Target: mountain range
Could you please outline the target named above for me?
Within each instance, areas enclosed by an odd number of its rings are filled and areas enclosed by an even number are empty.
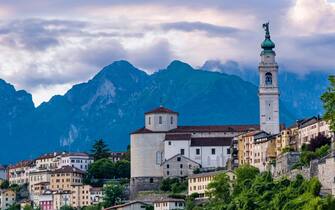
[[[180,61],[174,61],[165,68],[150,75],[143,71],[138,69],[126,61],[117,61],[105,67],[89,81],[75,85],[64,95],[57,95],[35,108],[30,94],[23,90],[16,91],[14,87],[0,79],[0,141],[1,145],[0,163],[8,163],[23,159],[33,158],[42,153],[54,151],[88,151],[95,139],[104,139],[113,151],[125,150],[129,142],[129,133],[142,126],[144,122],[144,112],[157,107],[161,104],[180,113],[179,125],[206,125],[259,123],[259,110],[257,82],[257,71],[252,70],[248,71],[234,70],[234,66],[221,66],[214,61],[208,61],[200,69],[194,69],[189,65]],[[281,122],[288,125],[301,118],[322,113],[322,105],[319,97],[328,85],[326,73],[316,72],[310,73],[302,77],[296,74],[288,72],[281,72],[279,78],[281,94],[280,111]]]

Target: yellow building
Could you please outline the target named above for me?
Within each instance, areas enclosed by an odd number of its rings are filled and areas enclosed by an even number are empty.
[[[215,176],[221,173],[225,173],[229,176],[230,180],[235,180],[235,174],[231,171],[216,171],[212,172],[202,173],[190,175],[188,178],[188,195],[190,195],[194,193],[197,193],[198,194],[200,198],[206,197],[205,193],[206,193],[208,186],[209,183],[213,180]]]
[[[55,191],[52,196],[52,201],[53,209],[57,210],[61,208],[63,206],[71,206],[71,191],[69,190],[61,191],[63,190],[57,190],[59,191]]]
[[[71,205],[72,207],[79,208],[87,206],[92,205],[91,197],[91,193],[90,192],[92,187],[89,185],[83,185],[79,186],[72,186]]]
[[[85,173],[85,172],[79,169],[69,166],[64,166],[59,169],[56,170],[51,173],[50,182],[50,189],[53,190],[72,190],[72,186],[75,186],[82,185],[83,181],[83,177]]]
[[[16,199],[16,194],[13,190],[9,189],[5,189],[7,190],[0,190],[0,209],[4,210],[8,208],[10,206],[15,203]]]
[[[250,164],[254,162],[253,146],[254,146],[254,135],[255,135],[261,131],[252,131],[247,133],[246,133],[239,136],[238,139],[238,159],[239,165],[248,164]]]

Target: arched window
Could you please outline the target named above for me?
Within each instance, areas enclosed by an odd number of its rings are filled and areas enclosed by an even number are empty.
[[[269,72],[268,71],[265,75],[265,84],[268,85],[272,85],[272,74]]]

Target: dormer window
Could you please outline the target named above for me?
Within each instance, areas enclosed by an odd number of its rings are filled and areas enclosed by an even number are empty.
[[[162,124],[162,116],[159,116],[159,124]]]
[[[265,84],[268,85],[272,85],[272,74],[269,72],[268,71],[265,75]]]

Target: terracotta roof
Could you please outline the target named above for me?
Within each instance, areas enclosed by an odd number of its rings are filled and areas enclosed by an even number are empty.
[[[160,164],[163,165],[167,163],[171,160],[177,157],[180,157],[194,163],[199,165],[200,167],[201,165],[201,164],[191,159],[180,154],[177,154],[175,155],[170,158],[166,160],[162,163]]]
[[[177,114],[178,116],[178,112],[173,111],[164,107],[161,106],[145,113],[146,114],[154,114],[158,113],[163,114]]]
[[[55,170],[52,172],[53,174],[58,173],[76,173],[85,174],[85,172],[77,168],[70,166],[64,166],[60,168]]]
[[[54,152],[50,153],[47,153],[42,155],[37,158],[36,159],[36,160],[47,159],[56,157],[62,154],[61,152]]]
[[[165,139],[166,140],[190,140],[191,138],[191,134],[187,134],[188,133],[184,134],[166,134]]]
[[[117,205],[103,209],[105,210],[109,210],[116,209],[122,207],[124,207],[138,203],[144,205],[149,205],[141,201],[132,201],[124,204]]]
[[[217,171],[214,171],[202,173],[194,174],[188,176],[188,178],[195,178],[209,176],[214,176],[222,173],[226,173],[231,172],[229,173],[234,173],[233,171],[229,170],[221,170]]]
[[[233,138],[231,137],[201,137],[199,138],[192,138],[191,141],[191,146],[230,146]]]
[[[184,202],[184,199],[169,198],[164,198],[166,199],[162,199],[154,201],[154,203],[170,202]]]
[[[34,162],[30,160],[24,160],[22,161],[21,161],[15,164],[16,165],[11,165],[7,168],[9,169],[13,169],[18,168],[31,166],[30,165]]]
[[[259,129],[259,125],[221,125],[223,126],[217,125],[214,125],[210,126],[179,126],[176,128],[166,132],[164,131],[152,131],[148,129],[144,128],[141,128],[133,132],[132,134],[149,133],[185,133],[204,132],[245,132]]]
[[[89,157],[89,154],[88,154],[84,152],[70,152],[68,153],[63,153],[62,155],[63,157],[74,156]]]
[[[178,126],[177,128],[170,131],[168,132],[170,133],[189,132],[243,132],[252,130],[259,129],[259,125],[211,125],[209,126]]]

